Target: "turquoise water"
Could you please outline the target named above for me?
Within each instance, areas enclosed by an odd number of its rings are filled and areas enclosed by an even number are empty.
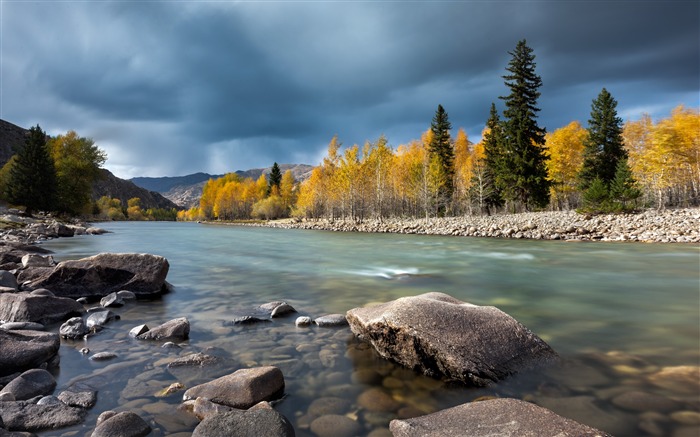
[[[387,429],[389,420],[432,411],[483,396],[512,396],[532,400],[562,414],[619,435],[645,435],[638,427],[643,415],[616,407],[610,399],[626,389],[642,390],[674,398],[681,403],[680,410],[696,410],[700,405],[696,393],[651,384],[655,373],[668,366],[698,366],[700,359],[700,251],[698,246],[684,245],[605,243],[577,243],[380,234],[363,234],[207,225],[191,223],[104,223],[111,234],[54,240],[45,244],[59,260],[79,258],[103,252],[145,252],[165,256],[171,264],[168,279],[175,290],[158,301],[134,303],[117,310],[123,319],[86,343],[93,351],[116,350],[120,358],[106,363],[93,363],[77,352],[85,342],[69,342],[63,345],[59,388],[80,382],[100,390],[98,404],[84,426],[70,429],[66,432],[92,427],[97,414],[109,408],[131,408],[152,422],[164,434],[189,433],[196,424],[175,413],[181,394],[159,399],[151,394],[177,380],[162,367],[172,357],[209,348],[232,361],[229,372],[246,365],[280,364],[286,377],[288,397],[275,407],[292,421],[299,435],[313,435],[308,427],[313,418],[308,405],[318,397],[342,395],[353,402],[344,414],[360,422],[368,434]],[[274,300],[286,300],[301,313],[313,317],[429,291],[441,291],[476,305],[494,305],[513,316],[548,342],[569,364],[564,370],[516,377],[488,389],[466,389],[416,376],[381,360],[352,338],[349,329],[295,328],[293,317],[250,328],[226,327],[223,323],[235,313]],[[192,324],[191,339],[180,352],[164,351],[156,346],[130,341],[125,334],[138,323],[155,324],[186,315]],[[375,411],[359,398],[371,389],[381,390],[398,404],[389,411]],[[124,389],[146,372],[151,372],[151,392],[125,394]],[[657,421],[663,433],[671,433],[683,427],[671,419]],[[320,350],[333,351],[338,357],[318,363]],[[578,407],[584,397],[605,415],[588,406]],[[99,372],[112,365],[108,378]],[[597,380],[586,383],[592,372]],[[552,397],[564,399],[550,405]]]

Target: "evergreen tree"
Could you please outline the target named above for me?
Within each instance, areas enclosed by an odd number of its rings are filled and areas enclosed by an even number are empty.
[[[641,196],[641,191],[638,187],[626,159],[622,159],[618,161],[615,175],[610,185],[610,199],[617,204],[618,209],[625,211],[632,209],[628,202],[633,202]]]
[[[588,137],[584,144],[584,157],[583,166],[579,174],[579,182],[581,190],[586,190],[595,178],[599,178],[608,188],[615,177],[618,164],[621,160],[627,161],[627,153],[623,146],[622,127],[622,120],[617,115],[617,102],[604,87],[592,104],[591,117],[588,123]]]
[[[506,197],[510,200],[521,202],[525,208],[546,206],[549,202],[550,182],[547,177],[545,146],[545,129],[539,127],[536,120],[539,109],[536,105],[540,94],[538,90],[542,83],[541,78],[536,74],[533,50],[527,45],[525,40],[520,40],[514,52],[509,52],[512,58],[506,70],[511,74],[503,76],[510,91],[509,96],[501,97],[505,102],[506,108],[504,113],[502,145],[504,166],[496,176],[501,182]]]
[[[485,207],[488,213],[491,207],[499,207],[503,205],[502,194],[502,180],[506,175],[508,170],[504,165],[504,155],[502,149],[502,141],[501,122],[494,103],[492,103],[489,118],[487,122],[487,130],[483,137],[484,151],[484,170],[483,175],[479,175],[479,190],[482,194],[480,203]]]
[[[52,211],[56,204],[56,170],[46,145],[47,140],[45,132],[38,125],[29,129],[29,133],[24,146],[17,151],[16,158],[9,172],[8,182],[6,186],[6,199],[13,204],[26,206],[26,214],[30,215],[37,210]]]
[[[268,193],[272,191],[273,187],[277,187],[277,191],[279,192],[282,176],[281,170],[278,164],[275,162],[272,167],[269,175],[268,186]]]
[[[448,115],[442,106],[438,105],[436,112],[432,120],[431,126],[432,138],[429,144],[429,151],[432,159],[436,158],[444,178],[444,182],[439,192],[439,196],[443,202],[448,201],[452,196],[454,188],[453,186],[454,174],[454,152],[450,134],[451,125],[448,119]],[[444,206],[439,209],[444,212]]]

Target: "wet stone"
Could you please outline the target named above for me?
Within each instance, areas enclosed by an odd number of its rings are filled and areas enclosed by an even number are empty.
[[[389,394],[378,388],[371,388],[365,391],[358,397],[357,402],[360,406],[370,411],[379,412],[392,412],[396,411],[400,408],[400,404],[393,399]]]
[[[347,399],[336,397],[324,397],[313,400],[307,411],[309,415],[317,417],[332,414],[344,414],[348,412],[351,406],[351,402]]]
[[[313,322],[310,316],[299,316],[295,321],[295,325],[298,327],[305,327],[310,326]]]
[[[145,324],[141,324],[131,329],[129,333],[129,337],[135,338],[142,334],[143,334],[149,330],[148,326]]]
[[[353,437],[364,433],[362,426],[357,422],[343,415],[329,414],[320,417],[312,421],[310,425],[311,431],[318,437]]]
[[[59,329],[59,333],[62,338],[71,339],[78,339],[82,337],[89,332],[89,330],[84,321],[82,317],[73,317],[63,323]]]
[[[677,402],[664,396],[641,391],[629,391],[613,398],[612,403],[618,407],[631,411],[641,412],[650,411],[665,413],[676,410],[680,408],[680,404]]]
[[[92,437],[144,437],[151,433],[151,427],[138,415],[132,412],[127,411],[114,414],[107,418],[102,420],[96,427],[92,434]]]
[[[124,305],[124,300],[115,292],[113,292],[104,297],[100,301],[100,305],[105,308],[120,307]]]
[[[93,391],[87,391],[75,392],[66,390],[62,392],[58,395],[58,399],[62,401],[65,404],[73,407],[88,408],[92,408],[95,404],[97,400],[97,393]]]
[[[314,323],[320,327],[337,327],[348,326],[347,320],[344,314],[329,314],[331,315],[326,315],[319,317],[314,320]]]
[[[117,358],[118,355],[116,353],[108,352],[99,352],[101,353],[97,353],[90,357],[91,360],[96,361],[105,361]]]
[[[16,331],[21,330],[25,330],[44,331],[46,327],[42,324],[33,322],[7,322],[9,323],[0,324],[0,329],[9,330],[14,330]]]
[[[102,327],[113,321],[120,319],[120,316],[108,310],[106,312],[105,310],[93,313],[88,316],[86,323],[88,329],[96,327]]]
[[[694,426],[700,426],[700,412],[694,411],[678,411],[671,414],[671,418],[673,421],[683,425]]]
[[[5,386],[1,391],[4,392],[12,393],[16,400],[27,400],[37,396],[50,395],[56,386],[56,382],[54,378],[48,371],[41,369],[32,369],[23,373]]]

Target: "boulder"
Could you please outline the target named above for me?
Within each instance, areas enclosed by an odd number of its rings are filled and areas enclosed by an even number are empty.
[[[111,415],[106,419],[98,423],[91,436],[94,437],[144,437],[151,433],[151,427],[141,417],[134,413],[128,411],[118,413]]]
[[[62,403],[51,405],[39,405],[26,401],[19,401],[17,402],[5,402],[0,409],[0,416],[5,425],[5,428],[11,431],[37,431],[60,428],[77,424],[82,422],[87,414],[87,410],[80,408],[71,407]]]
[[[284,392],[285,383],[282,373],[277,367],[271,366],[241,369],[229,375],[221,377],[210,382],[193,387],[186,391],[183,396],[183,400],[193,400],[199,397],[207,398],[212,402],[240,409],[247,409],[260,402],[278,399]]]
[[[82,337],[89,332],[88,328],[85,324],[82,317],[73,317],[62,324],[59,330],[59,333],[62,338],[71,339],[78,339]]]
[[[192,434],[192,437],[244,437],[253,436],[286,437],[295,437],[294,429],[289,420],[276,411],[269,409],[256,409],[258,410],[240,411],[232,411],[213,415],[206,418],[197,426]]]
[[[517,399],[496,399],[464,404],[424,416],[403,420],[391,420],[390,429],[395,437],[442,436],[459,436],[468,435],[474,437],[498,436],[537,437],[545,436],[558,437],[582,437],[589,436],[603,437],[609,434],[558,415],[544,408]]]
[[[189,321],[183,317],[181,318],[174,319],[155,327],[135,337],[141,340],[185,340],[189,338],[190,326]]]
[[[439,377],[478,386],[485,386],[522,370],[535,367],[556,360],[558,356],[544,341],[510,316],[494,307],[478,306],[463,302],[443,293],[432,292],[413,297],[406,297],[375,306],[351,309],[347,314],[351,329],[355,335],[371,344],[380,355],[432,377]]]
[[[104,297],[100,301],[100,305],[105,308],[114,307],[120,307],[124,305],[123,299],[119,296],[117,292],[114,292]]]
[[[114,254],[106,253],[78,260],[63,261],[51,270],[43,272],[40,276],[30,280],[26,287],[31,289],[44,287],[50,289],[58,296],[77,298],[86,297],[96,299],[124,289],[128,289],[140,297],[148,297],[161,294],[166,290],[165,280],[169,269],[168,261],[163,257],[149,254]]]
[[[4,287],[9,288],[14,290],[18,290],[18,283],[16,278],[10,271],[0,270],[0,287]]]
[[[50,395],[56,386],[56,381],[52,375],[47,371],[42,369],[33,369],[26,371],[6,385],[2,390],[3,393],[11,393],[17,401],[28,400],[37,396],[41,396]]]
[[[42,267],[51,267],[55,265],[55,262],[52,256],[48,255],[45,256],[37,254],[25,254],[21,259],[22,267],[26,269],[27,268]]]
[[[59,237],[73,237],[75,233],[74,229],[62,223],[54,222],[49,226],[48,230],[49,232],[53,231],[53,233]]]
[[[0,372],[0,376],[9,375],[16,372],[38,367],[56,356],[60,345],[60,339],[58,334],[38,331],[10,331],[0,330]]]
[[[29,293],[23,292],[21,293],[5,294],[0,294],[0,320],[21,322],[22,321],[41,323],[45,325],[65,320],[71,317],[77,316],[81,316],[84,312],[83,306],[72,299],[51,296],[33,295]]]

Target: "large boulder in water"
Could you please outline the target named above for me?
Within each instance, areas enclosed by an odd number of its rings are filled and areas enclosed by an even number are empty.
[[[48,288],[58,296],[77,298],[81,297],[100,298],[115,292],[126,289],[131,291],[140,297],[147,297],[161,294],[165,289],[165,281],[169,268],[169,262],[163,257],[150,254],[116,254],[106,253],[82,259],[66,261],[60,263],[53,269],[30,281],[26,286],[31,289],[40,288]]]
[[[233,373],[191,388],[184,393],[183,400],[194,400],[200,397],[206,398],[215,403],[239,409],[247,409],[262,401],[269,401],[277,399],[283,395],[285,386],[283,375],[279,368],[272,366],[265,366],[256,368],[240,369]]]
[[[375,306],[353,309],[347,312],[347,319],[354,334],[373,345],[380,355],[429,376],[440,377],[478,386],[484,386],[525,369],[534,367],[556,359],[557,355],[544,341],[510,316],[494,307],[468,304],[443,293],[434,292],[412,297],[406,297]]]
[[[44,363],[52,359],[58,352],[60,345],[60,339],[58,334],[38,331],[7,331],[0,328],[0,376],[10,375],[16,372],[38,367]]]
[[[84,307],[73,299],[51,296],[49,292],[45,295],[26,293],[6,293],[0,294],[0,320],[12,322],[34,322],[46,325],[57,322],[66,320],[72,317],[80,316],[85,312]]]
[[[607,433],[560,416],[546,409],[527,402],[514,399],[496,399],[487,401],[468,403],[427,415],[405,420],[392,420],[389,426],[394,437],[451,436],[471,436],[475,437],[498,436],[536,437],[545,436],[610,437]]]

